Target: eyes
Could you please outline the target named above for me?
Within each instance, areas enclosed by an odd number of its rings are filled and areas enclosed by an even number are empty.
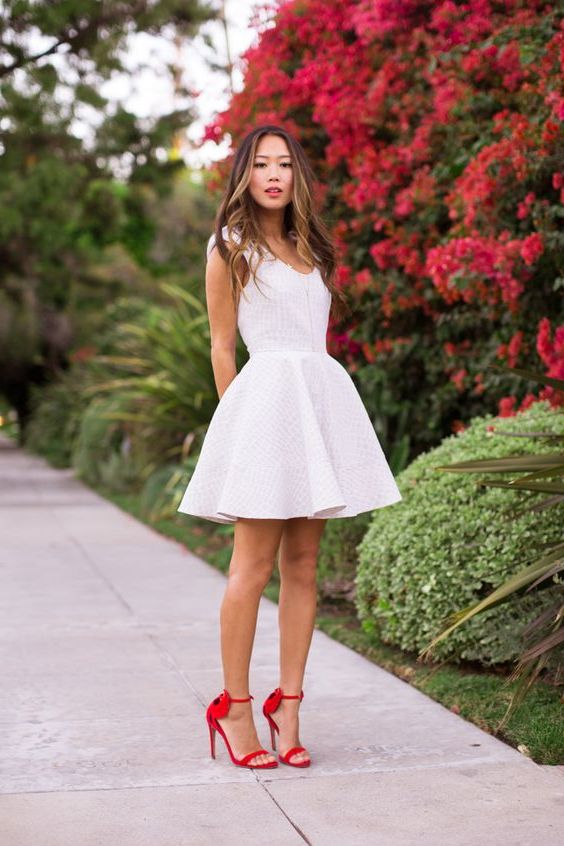
[[[262,162],[255,162],[254,167],[259,167],[266,166],[266,163]],[[283,167],[290,167],[291,169],[292,165],[291,162],[282,162],[281,165]]]

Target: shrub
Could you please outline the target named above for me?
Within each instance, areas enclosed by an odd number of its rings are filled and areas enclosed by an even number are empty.
[[[43,386],[32,385],[30,391],[30,401],[32,414],[26,430],[25,444],[26,448],[44,457],[55,467],[66,468],[71,464],[71,460],[73,444],[79,430],[81,418],[88,404],[88,399],[82,394],[87,377],[85,368],[78,363],[75,367],[63,372],[57,380]]]
[[[80,426],[73,444],[72,457],[72,464],[78,477],[95,486],[102,485],[116,491],[125,492],[137,486],[140,480],[143,464],[136,455],[132,455],[128,433],[120,417],[128,410],[127,399],[117,395],[107,398],[97,397],[91,400],[80,420]]]
[[[460,434],[447,436],[437,448],[419,456],[396,478],[404,499],[400,505],[376,511],[366,534],[358,546],[357,609],[364,629],[377,628],[383,640],[407,650],[423,650],[453,608],[466,606],[481,599],[522,565],[523,551],[558,540],[562,518],[561,509],[547,510],[541,517],[532,508],[520,509],[525,501],[530,506],[544,497],[543,493],[509,492],[503,489],[478,487],[473,477],[435,471],[434,467],[459,461],[507,456],[507,439],[492,436],[492,427],[522,434],[530,430],[564,433],[564,416],[550,407],[548,401],[541,401],[512,417],[501,420],[490,415],[477,418]],[[469,621],[436,647],[435,656],[453,661],[476,660],[487,666],[516,659],[520,652],[519,630],[554,600],[554,586],[548,584],[543,597],[517,596]],[[553,445],[524,437],[514,437],[513,455],[551,452]]]
[[[354,591],[354,581],[358,560],[356,549],[363,537],[370,524],[370,512],[363,512],[353,517],[345,519],[332,519],[328,520],[321,539],[318,560],[318,576],[319,596],[321,601],[330,600],[350,600]]]

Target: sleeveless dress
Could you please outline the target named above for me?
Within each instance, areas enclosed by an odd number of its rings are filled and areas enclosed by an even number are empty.
[[[239,518],[334,518],[347,517],[395,503],[402,499],[370,419],[352,379],[342,365],[327,352],[326,339],[331,299],[318,268],[305,275],[268,253],[255,275],[252,270],[257,259],[248,248],[245,255],[252,271],[239,299],[236,324],[250,356],[222,394],[208,427],[196,465],[177,510],[222,524],[233,523]],[[208,257],[216,241],[212,234],[206,247]],[[227,240],[227,227],[223,227],[223,236]]]

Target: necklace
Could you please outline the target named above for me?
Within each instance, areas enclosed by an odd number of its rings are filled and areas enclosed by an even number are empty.
[[[298,269],[272,251],[273,250],[269,247],[271,254],[276,258],[284,263],[288,267],[303,275],[308,275],[313,271],[305,272],[299,271]]]

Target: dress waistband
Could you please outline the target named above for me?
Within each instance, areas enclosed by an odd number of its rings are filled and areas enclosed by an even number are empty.
[[[249,351],[249,356],[261,354],[287,354],[298,353],[302,354],[304,353],[322,355],[329,355],[328,350],[324,349],[298,348],[277,348],[275,349],[262,349],[251,351]]]

